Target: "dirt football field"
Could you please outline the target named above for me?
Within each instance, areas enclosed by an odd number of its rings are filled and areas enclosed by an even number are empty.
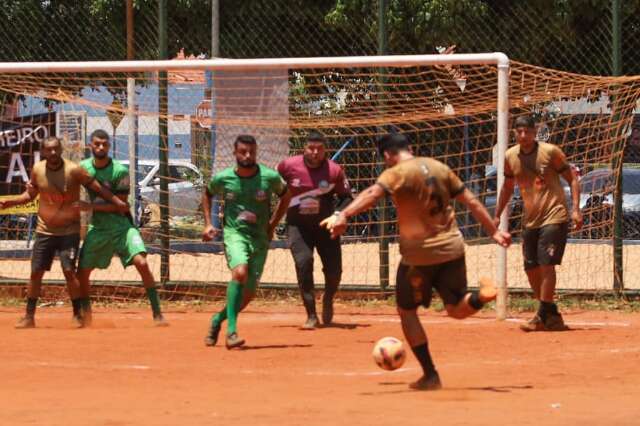
[[[167,308],[168,328],[154,328],[147,309],[96,308],[93,328],[71,329],[69,311],[63,307],[38,309],[36,329],[14,330],[13,325],[23,309],[0,307],[0,332],[3,340],[0,352],[0,425],[105,425],[479,425],[640,425],[640,314],[568,311],[565,316],[571,332],[526,334],[517,330],[525,315],[499,323],[488,313],[459,322],[431,310],[423,313],[433,355],[445,388],[434,392],[410,392],[407,385],[421,374],[412,353],[402,369],[387,373],[375,365],[370,354],[375,340],[385,336],[402,336],[398,319],[391,306],[359,307],[338,303],[336,326],[303,332],[298,327],[303,321],[303,311],[293,303],[257,303],[239,317],[239,333],[248,340],[246,349],[229,351],[224,346],[204,347],[203,339],[210,315],[219,305],[215,303],[200,311]]]

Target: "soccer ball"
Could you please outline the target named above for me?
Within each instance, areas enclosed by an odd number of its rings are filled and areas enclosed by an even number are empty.
[[[399,340],[393,337],[384,337],[378,341],[375,345],[372,353],[374,360],[379,367],[386,370],[395,370],[399,368],[404,364],[406,357],[406,353],[402,341]]]

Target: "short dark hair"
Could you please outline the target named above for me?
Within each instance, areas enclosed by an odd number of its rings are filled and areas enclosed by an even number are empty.
[[[516,118],[513,123],[513,128],[515,129],[521,127],[523,127],[531,129],[535,129],[536,125],[535,121],[532,116],[528,115],[524,115]]]
[[[392,154],[396,154],[400,151],[408,150],[410,143],[408,139],[404,134],[398,133],[390,133],[380,138],[378,144],[379,153],[382,155],[384,152],[388,152]]]
[[[62,140],[59,138],[54,136],[50,136],[45,139],[42,145],[44,148],[44,145],[51,142],[56,142],[62,149]]]
[[[91,142],[94,138],[99,139],[106,139],[107,141],[111,140],[109,135],[105,130],[101,129],[95,129],[91,134],[89,139]]]
[[[234,142],[234,149],[238,149],[237,148],[238,143],[248,144],[251,145],[255,145],[257,144],[256,140],[252,135],[246,134],[239,134]]]
[[[326,141],[326,137],[320,132],[316,130],[311,130],[307,135],[306,141],[307,140],[309,142],[313,141],[314,142],[320,142],[325,143]]]

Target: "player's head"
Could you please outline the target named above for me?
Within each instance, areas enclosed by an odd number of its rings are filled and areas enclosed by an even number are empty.
[[[325,147],[326,139],[324,135],[316,130],[311,130],[307,136],[303,152],[304,161],[311,167],[319,167],[325,159]]]
[[[236,160],[238,166],[244,168],[252,168],[256,165],[257,149],[257,142],[253,136],[245,134],[240,134],[234,142],[234,153]]]
[[[97,129],[91,133],[89,146],[90,146],[92,153],[95,158],[102,159],[106,158],[108,156],[110,147],[110,140],[109,136],[107,132],[101,129]]]
[[[400,155],[403,153],[410,153],[410,144],[408,139],[404,134],[396,133],[390,133],[380,138],[378,147],[380,154],[384,157],[385,163],[388,167],[395,166],[400,160]]]
[[[516,142],[521,145],[527,148],[535,143],[536,133],[536,125],[534,120],[531,116],[525,115],[517,117],[514,121],[513,126]]]
[[[56,137],[49,137],[42,143],[41,152],[42,157],[45,159],[48,165],[55,168],[61,164],[62,160],[62,153],[63,149],[61,140]]]

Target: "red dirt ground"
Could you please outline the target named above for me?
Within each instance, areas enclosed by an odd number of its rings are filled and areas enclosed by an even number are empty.
[[[422,316],[430,337],[432,351],[446,389],[436,392],[412,392],[406,385],[419,376],[418,366],[411,354],[402,370],[386,373],[375,366],[370,354],[374,341],[386,335],[401,337],[399,322],[391,307],[362,308],[340,305],[336,319],[342,326],[307,332],[297,330],[303,319],[300,308],[264,304],[240,315],[239,330],[250,346],[244,351],[228,351],[222,346],[207,349],[202,341],[209,313],[168,311],[169,329],[153,328],[148,310],[97,310],[93,329],[71,330],[68,310],[45,308],[38,311],[36,330],[14,330],[12,326],[22,310],[6,308],[0,310],[2,345],[0,352],[0,425],[268,425],[301,424],[398,425],[639,425],[640,417],[640,315],[594,312],[566,314],[566,320],[575,328],[574,332],[526,334],[518,331],[516,321],[496,322],[488,314],[457,322],[432,311]]]

